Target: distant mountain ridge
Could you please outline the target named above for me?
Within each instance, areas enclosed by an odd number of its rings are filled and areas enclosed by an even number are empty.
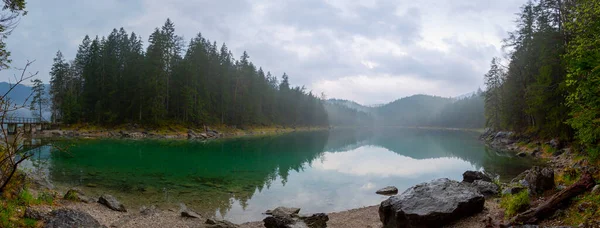
[[[483,100],[482,93],[478,91],[452,98],[419,94],[398,99],[392,102],[386,104],[374,106],[367,106],[361,105],[353,101],[338,99],[329,99],[326,103],[330,106],[328,109],[330,124],[351,125],[354,123],[359,123],[353,125],[396,126],[425,127],[475,128],[483,128],[485,123]]]

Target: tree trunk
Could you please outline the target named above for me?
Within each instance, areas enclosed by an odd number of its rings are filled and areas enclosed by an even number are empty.
[[[595,185],[595,182],[591,174],[586,171],[577,182],[565,189],[559,192],[552,196],[552,197],[535,208],[532,208],[524,212],[517,215],[510,220],[509,225],[529,224],[533,224],[538,222],[542,219],[550,216],[566,202],[572,198],[587,191]]]

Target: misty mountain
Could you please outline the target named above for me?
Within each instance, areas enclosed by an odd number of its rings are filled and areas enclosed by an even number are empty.
[[[8,96],[11,100],[12,102],[17,104],[21,104],[25,102],[25,100],[29,98],[28,102],[32,101],[31,100],[30,96],[32,93],[32,86],[25,85],[19,84],[12,90]],[[7,82],[0,82],[0,94],[4,94],[10,87],[10,84]],[[44,84],[46,93],[46,96],[50,97],[49,96],[49,91],[50,85],[48,84]]]
[[[336,126],[347,126],[351,125],[360,126],[370,125],[371,126],[397,126],[420,127],[438,127],[461,128],[482,128],[485,124],[483,94],[479,91],[474,93],[466,94],[459,98],[449,98],[427,95],[415,95],[399,99],[389,103],[375,107],[370,107],[364,106],[352,101],[335,99],[331,99],[326,102],[326,109],[328,113],[330,124]]]
[[[353,101],[341,99],[330,99],[326,101],[328,102],[326,103],[333,104],[334,104],[347,107],[348,108],[363,112],[368,113],[372,112],[373,110],[371,107],[365,106]]]
[[[19,84],[8,94],[8,98],[16,105],[24,105],[27,107],[16,110],[12,113],[9,114],[20,117],[34,117],[28,107],[30,102],[32,98],[30,96],[32,93],[32,86],[25,85]],[[10,88],[10,84],[7,82],[0,82],[0,94],[5,94],[8,90]],[[42,115],[43,115],[45,119],[50,120],[50,111],[44,111]],[[49,92],[50,84],[44,84],[45,88],[46,96],[50,97],[49,96]]]

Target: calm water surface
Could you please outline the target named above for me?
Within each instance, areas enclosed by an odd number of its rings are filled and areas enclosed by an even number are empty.
[[[134,211],[141,206],[153,204],[165,209],[175,208],[180,201],[204,215],[221,217],[237,223],[260,220],[264,217],[263,211],[280,206],[301,207],[303,213],[320,212],[331,212],[378,204],[387,197],[374,194],[377,189],[390,185],[397,186],[401,191],[418,183],[444,177],[461,181],[464,170],[484,170],[505,179],[511,178],[531,166],[531,161],[487,149],[477,138],[478,133],[458,131],[407,129],[388,129],[375,131],[336,130],[330,131],[293,133],[279,136],[237,138],[206,142],[146,140],[142,141],[116,140],[83,140],[54,142],[58,147],[67,148],[65,153],[45,146],[36,157],[37,171],[46,172],[49,178],[60,188],[79,187],[92,196],[108,193],[113,194]]]

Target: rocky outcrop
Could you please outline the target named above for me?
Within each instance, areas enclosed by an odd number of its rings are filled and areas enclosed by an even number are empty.
[[[485,200],[483,195],[474,188],[465,183],[462,183],[444,178],[425,183],[420,184],[410,188],[398,196],[393,196],[382,202],[379,208],[379,217],[385,228],[400,227],[440,227],[452,221],[481,212],[483,209]]]
[[[541,193],[547,190],[553,189],[555,187],[554,178],[554,171],[550,168],[542,168],[537,166],[525,171],[519,175],[510,182],[517,183],[523,186],[528,188],[532,193]]]
[[[327,227],[327,221],[329,221],[328,215],[324,213],[318,213],[310,215],[299,215],[300,208],[293,208],[279,207],[271,211],[266,211],[271,215],[263,220],[265,228],[301,228],[305,227],[312,228],[323,228]]]
[[[88,228],[103,227],[99,222],[90,215],[84,212],[70,209],[63,208],[52,212],[44,227],[47,228],[56,228],[79,227],[84,227]]]
[[[463,173],[463,182],[472,183],[477,180],[487,181],[488,182],[492,182],[492,179],[488,176],[482,172],[478,171],[467,171]]]
[[[388,187],[383,188],[376,191],[376,194],[385,195],[394,195],[398,193],[398,189],[396,187],[392,186],[388,186]]]
[[[195,212],[189,209],[188,209],[186,205],[182,203],[179,204],[180,208],[179,213],[180,213],[182,217],[191,218],[200,218],[202,217]]]
[[[323,228],[327,227],[327,223],[329,219],[328,215],[324,213],[318,213],[308,216],[300,216],[300,220],[301,220],[310,228]]]
[[[494,196],[498,195],[499,191],[499,186],[494,183],[480,180],[475,180],[472,184],[472,186],[478,190],[481,194],[487,197]]]
[[[126,212],[127,211],[124,205],[119,202],[116,198],[111,195],[105,194],[106,195],[102,195],[98,200],[98,203],[102,204],[113,210],[122,212]]]

